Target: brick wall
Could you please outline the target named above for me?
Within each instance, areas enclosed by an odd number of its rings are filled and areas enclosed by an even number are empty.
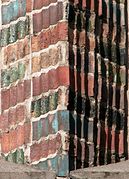
[[[88,0],[4,0],[0,0],[0,74],[1,79],[0,88],[0,148],[2,157],[9,161],[13,161],[17,163],[27,163],[38,167],[41,169],[55,170],[58,176],[66,176],[69,170],[96,165],[101,165],[126,159],[128,155],[127,131],[128,113],[127,103],[128,77],[128,60],[127,15],[127,1],[103,0],[104,1]],[[70,149],[69,146],[69,132],[70,134]]]
[[[68,107],[70,111],[70,170],[90,166],[107,164],[124,160],[128,158],[128,137],[127,132],[128,124],[127,126],[128,118],[128,100],[127,96],[128,84],[128,43],[127,32],[128,28],[127,9],[127,1],[119,1],[111,0],[96,1],[92,0],[86,1],[74,1],[70,0],[69,15],[69,54],[70,76],[70,88],[69,103]]]
[[[66,12],[67,1],[63,0],[0,0],[0,48],[0,60],[1,79],[0,100],[1,104],[0,127],[0,146],[1,154],[6,160],[18,163],[26,163],[37,166],[42,169],[55,170],[58,176],[65,176],[68,172],[68,164],[67,139],[69,127],[69,113],[67,109],[68,97],[69,76],[68,59],[68,27]]]

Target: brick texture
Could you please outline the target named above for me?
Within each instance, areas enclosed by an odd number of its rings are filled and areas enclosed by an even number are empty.
[[[128,82],[127,53],[128,49],[127,28],[127,5],[125,0],[118,1],[100,0],[96,1],[92,0],[39,0],[0,0],[0,58],[0,125],[0,150],[1,156],[7,160],[17,163],[26,163],[43,169],[54,170],[58,176],[67,176],[70,170],[91,166],[107,164],[113,162],[117,162],[123,159],[127,159],[128,152],[127,139],[128,100],[127,96],[128,92]]]
[[[68,173],[68,151],[63,147],[66,143],[65,138],[69,130],[69,113],[67,109],[68,99],[69,76],[68,57],[68,23],[65,10],[66,6],[66,1],[50,0],[13,0],[1,0],[0,4],[1,14],[0,39],[1,70],[0,107],[0,131],[1,133],[0,138],[1,154],[6,160],[15,162],[16,163],[28,163],[33,166],[36,162],[39,169],[41,165],[44,169],[56,170],[57,175],[66,176]],[[49,162],[49,164],[46,169],[45,165],[40,161]],[[66,166],[64,169],[62,161],[65,161]]]

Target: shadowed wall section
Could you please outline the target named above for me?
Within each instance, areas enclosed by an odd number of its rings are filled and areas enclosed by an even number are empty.
[[[98,1],[89,0],[85,1],[81,0],[74,1],[70,0],[69,13],[69,17],[68,21],[69,25],[69,55],[70,77],[70,87],[69,104],[68,108],[70,111],[70,149],[69,153],[70,163],[70,170],[92,166],[112,163],[127,159],[128,157],[127,126],[128,112],[127,92],[128,88],[128,42],[127,33],[128,29],[127,24],[128,24],[127,17],[127,2],[125,1],[106,0]]]

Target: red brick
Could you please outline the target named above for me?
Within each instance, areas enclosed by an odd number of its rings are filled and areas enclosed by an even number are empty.
[[[50,66],[54,66],[59,62],[61,57],[60,58],[61,54],[60,49],[59,47],[55,47],[54,49],[54,47],[50,49],[49,52],[49,64]]]
[[[59,84],[59,80],[57,72],[57,70],[51,70],[51,72],[50,70],[48,74],[49,82],[49,89],[56,89],[57,88]]]
[[[17,148],[17,136],[19,136],[19,133],[17,133],[17,130],[11,130],[9,133],[10,149],[10,150],[14,150],[13,149]]]
[[[24,125],[20,126],[19,126],[17,130],[18,134],[16,140],[17,138],[17,147],[22,146],[25,142],[25,134],[26,136],[24,129]]]
[[[17,102],[17,90],[16,86],[12,86],[10,89],[10,106],[15,106]]]
[[[23,140],[25,140],[25,144],[29,143],[31,139],[31,123],[30,122],[26,122],[24,126],[25,139]]]
[[[50,139],[41,139],[43,140],[39,143],[36,143],[31,146],[30,151],[30,155],[31,161],[36,161],[42,158],[46,158],[49,154],[53,154],[57,152],[59,149],[60,147],[61,149],[61,138],[60,134],[56,134],[58,135]]]
[[[1,93],[1,102],[2,110],[6,110],[7,109],[10,107],[10,90],[8,89],[6,90],[2,90]]]
[[[24,101],[24,84],[22,83],[18,83],[17,88],[17,103],[20,103]]]
[[[33,57],[32,60],[32,70],[33,74],[35,72],[37,72],[41,70],[41,64],[40,66],[41,61],[40,56],[38,57]]]
[[[41,94],[41,76],[37,77],[34,77],[33,80],[33,96],[36,96]]]
[[[26,0],[26,10],[27,12],[31,12],[32,8],[32,0]]]
[[[48,144],[49,140],[47,139],[45,140],[44,138],[40,143],[36,143],[31,146],[30,149],[30,155],[31,161],[36,161],[40,159],[40,158],[44,158],[48,156]]]
[[[64,41],[68,40],[68,26],[67,22],[60,22],[55,26],[53,26],[48,29],[47,30],[40,33],[39,35],[35,36],[32,37],[32,52],[36,51],[40,51],[41,49],[48,48],[48,46],[52,44],[56,44],[59,41]]]
[[[49,86],[48,73],[43,73],[41,76],[41,87],[42,93],[44,93],[48,91],[49,90]]]
[[[30,49],[29,40],[28,38],[23,39],[25,40],[21,40],[17,42],[17,50],[18,48],[17,53],[17,59],[19,59],[23,58],[30,53]],[[13,52],[13,49],[12,50]]]
[[[4,153],[8,153],[10,150],[10,142],[9,133],[4,133],[1,137],[1,152]]]
[[[8,112],[4,112],[1,116],[0,114],[0,130],[5,131],[7,128],[8,130]]]
[[[24,83],[24,99],[28,99],[31,95],[31,80],[25,80]]]
[[[48,47],[51,43],[52,45],[51,40],[52,37],[51,30],[50,29],[46,30],[46,31],[41,33],[40,38],[41,49],[48,48]],[[53,31],[52,30],[52,32],[53,32]]]
[[[41,52],[41,68],[46,68],[50,66],[50,62],[51,60],[49,55],[51,55],[47,52],[43,52],[42,54]]]
[[[50,20],[49,7],[48,9],[44,9],[42,14],[43,22],[43,29],[47,29],[50,25]]]
[[[15,43],[14,45],[10,45],[4,49],[4,58],[5,64],[8,64],[17,60],[17,46]]]
[[[59,39],[57,40],[62,41],[68,40],[68,26],[67,22],[62,22],[58,23],[58,35]]]
[[[15,125],[16,123],[16,119],[17,121],[16,116],[16,108],[10,108],[9,111],[8,120],[9,124],[9,128],[11,125]]]
[[[56,134],[58,135],[56,137],[49,140],[49,148],[48,155],[53,154],[58,150],[60,149],[62,144],[61,143],[61,138],[60,134]]]
[[[20,105],[16,107],[16,115],[17,123],[21,122],[26,118],[25,114],[26,116],[25,110],[25,106],[24,105]]]
[[[63,66],[58,68],[58,73],[60,85],[64,86],[62,85],[67,86],[69,85],[69,68],[67,66]]]
[[[43,26],[43,21],[42,17],[43,19],[42,11],[38,13],[35,13],[33,16],[33,29],[34,33],[40,32],[42,30]]]
[[[40,49],[40,35],[36,35],[38,36],[32,36],[31,44],[32,46],[32,52],[35,52],[40,51],[41,47]]]
[[[57,24],[58,20],[58,6],[57,5],[55,6],[50,6],[49,10],[50,18],[50,25]]]
[[[34,0],[34,9],[38,9],[42,8],[43,4],[43,1],[41,0]],[[47,6],[49,4],[49,0],[44,0],[44,5],[46,3]]]
[[[94,96],[94,76],[89,74],[88,77],[88,96]]]

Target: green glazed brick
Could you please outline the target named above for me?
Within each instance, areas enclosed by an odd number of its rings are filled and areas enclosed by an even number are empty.
[[[42,96],[41,103],[41,114],[45,114],[45,113],[49,112],[49,97],[47,96],[43,97]]]
[[[58,104],[58,93],[56,92],[57,93],[50,94],[49,97],[49,110],[51,111],[56,109]]]
[[[40,99],[34,102],[34,115],[35,117],[39,117],[41,114],[41,99]]]
[[[25,34],[28,35],[29,35],[30,29],[30,20],[28,15],[25,22]]]
[[[18,25],[18,37],[19,39],[23,39],[26,35],[26,22],[24,21],[19,21],[17,25]]]
[[[9,41],[9,29],[7,28],[3,29],[2,28],[0,35],[0,45],[1,47],[4,46],[8,45]]]
[[[17,26],[14,24],[12,24],[9,29],[9,43],[14,43],[17,39]]]
[[[39,164],[33,165],[37,168],[43,170],[48,170],[48,160],[46,160],[44,161],[37,163]]]
[[[16,163],[16,152],[11,153],[13,152],[9,153],[8,156],[5,157],[6,160],[12,162]]]
[[[20,164],[24,164],[24,153],[23,149],[19,149],[17,150],[16,151],[16,163]]]
[[[26,70],[25,65],[26,64],[20,63],[18,65],[18,75],[19,79],[20,79],[24,78],[25,74],[25,68]]]
[[[10,83],[16,82],[18,78],[18,71],[17,67],[14,67],[10,69]]]
[[[8,70],[4,70],[3,72],[2,70],[1,79],[2,87],[6,87],[10,85],[10,71]]]
[[[39,120],[37,124],[37,129],[38,127],[37,134],[37,139],[39,140],[42,136],[42,132],[43,128],[41,120]]]

